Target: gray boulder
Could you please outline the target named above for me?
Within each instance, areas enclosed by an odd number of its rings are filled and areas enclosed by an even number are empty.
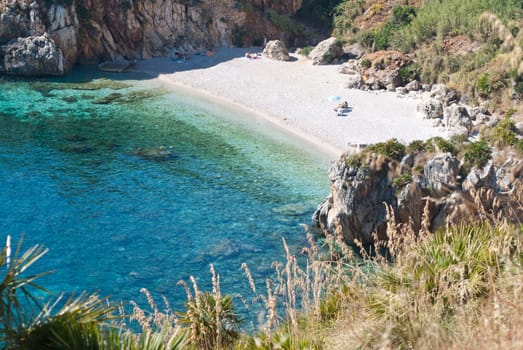
[[[276,60],[283,61],[287,61],[291,60],[289,55],[288,50],[283,42],[279,40],[273,40],[268,42],[267,43],[263,51],[263,54],[269,58]]]
[[[64,62],[61,50],[57,47],[52,39],[46,34],[40,36],[32,36],[24,38],[19,38],[12,41],[3,47],[3,63],[5,74],[14,75],[27,76],[64,75]]]
[[[365,54],[365,50],[361,44],[357,43],[349,45],[344,45],[342,49],[345,57],[348,59],[359,59]]]
[[[412,81],[405,85],[405,87],[409,92],[412,91],[419,91],[421,88],[421,84],[416,80],[412,80]]]
[[[423,187],[438,196],[451,192],[456,186],[460,163],[458,159],[450,153],[441,153],[436,155],[425,164],[424,169],[424,183],[422,183]]]
[[[463,127],[470,131],[472,124],[471,118],[466,107],[464,106],[454,104],[445,108],[443,118],[444,118],[445,126],[450,129],[458,127]]]
[[[424,98],[417,106],[417,111],[422,114],[424,119],[431,119],[442,118],[444,113],[443,108],[443,104],[438,99],[432,98]]]
[[[388,164],[384,164],[383,167],[363,167],[356,165],[349,165],[342,159],[334,164],[329,173],[331,181],[331,194],[318,208],[313,216],[314,223],[318,226],[333,231],[338,227],[342,228],[345,241],[352,243],[357,240],[365,244],[373,241],[372,235],[376,232],[381,239],[385,239],[385,224],[386,211],[383,203],[389,203],[394,200],[393,189],[387,176]],[[384,162],[383,157],[372,156],[371,162]]]
[[[29,25],[28,21],[23,13],[15,6],[8,6],[2,14],[0,14],[0,45],[5,44],[9,41],[18,37],[28,36],[29,32]]]
[[[519,122],[515,124],[515,127],[516,131],[519,135],[523,135],[523,122]]]
[[[321,42],[309,53],[308,58],[312,60],[312,64],[317,65],[324,65],[329,64],[343,56],[343,49],[339,45],[337,40],[334,36]]]
[[[511,157],[504,162],[496,173],[497,189],[501,192],[511,192],[514,188],[514,184],[517,179],[521,179],[523,175],[523,160],[516,160]]]
[[[431,88],[430,92],[432,97],[440,98],[446,96],[446,86],[443,84],[434,84]]]
[[[360,73],[360,69],[359,64],[357,60],[351,59],[341,65],[338,71],[341,74],[348,74],[350,75]]]
[[[475,190],[481,188],[487,188],[494,189],[496,186],[496,170],[491,160],[483,168],[473,167],[470,172],[467,176],[465,180],[463,181],[462,188],[467,191]]]
[[[351,89],[358,89],[363,85],[363,81],[362,76],[358,73],[354,73],[356,74],[351,74],[347,75],[347,79],[345,85],[346,88]]]

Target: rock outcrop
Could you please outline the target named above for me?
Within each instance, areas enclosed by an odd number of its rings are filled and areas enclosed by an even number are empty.
[[[361,60],[365,62],[362,66],[361,73],[364,83],[362,88],[366,89],[375,90],[386,89],[393,92],[397,86],[402,86],[407,83],[401,73],[401,69],[411,63],[412,61],[408,56],[396,51],[379,51],[377,52],[365,55]]]
[[[289,55],[288,50],[283,42],[279,40],[272,40],[274,41],[269,41],[266,45],[263,51],[263,54],[268,57],[275,60],[283,61],[287,61],[291,60]]]
[[[333,234],[342,234],[345,241],[350,244],[357,242],[364,244],[371,244],[377,240],[387,240],[387,219],[386,204],[393,211],[397,224],[410,225],[415,232],[419,231],[425,221],[428,225],[427,229],[434,230],[447,224],[457,224],[476,220],[501,217],[517,223],[523,215],[523,209],[520,204],[523,199],[523,160],[512,159],[497,167],[492,161],[481,168],[473,167],[464,180],[459,175],[463,167],[459,160],[450,153],[445,153],[408,155],[400,162],[367,150],[360,154],[345,154],[332,167],[329,173],[331,184],[331,193],[313,214],[313,221],[317,227]],[[424,210],[427,217],[423,220]]]
[[[3,67],[4,73],[9,75],[30,76],[55,75],[62,75],[64,72],[64,62],[62,54],[51,38],[47,35],[43,35],[16,39],[11,41],[0,50],[0,54],[4,57],[0,61]]]
[[[166,1],[145,0],[131,1],[110,0],[106,1],[90,0],[62,1],[35,1],[15,0],[6,5],[3,1],[0,5],[0,46],[5,45],[11,40],[48,33],[55,44],[62,53],[64,70],[70,70],[75,63],[97,63],[105,61],[144,59],[156,56],[167,56],[174,50],[188,51],[205,50],[217,46],[245,46],[264,42],[266,37],[286,37],[280,28],[265,15],[267,11],[272,11],[279,15],[293,15],[301,8],[302,0],[287,0],[271,1],[259,0],[245,1],[235,0],[213,1],[209,0],[195,1],[180,0]]]
[[[335,37],[332,37],[320,42],[309,54],[308,57],[314,65],[323,65],[332,63],[336,61],[343,56],[344,52],[338,41]]]

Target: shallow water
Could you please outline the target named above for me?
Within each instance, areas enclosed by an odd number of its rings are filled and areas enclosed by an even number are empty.
[[[156,296],[165,295],[176,310],[182,307],[186,292],[176,283],[193,275],[203,289],[210,289],[209,263],[213,263],[221,276],[222,293],[247,293],[248,284],[240,267],[242,262],[247,262],[262,290],[265,279],[272,276],[271,262],[284,259],[282,236],[296,253],[305,242],[305,233],[300,224],[309,224],[312,212],[328,192],[327,159],[303,148],[297,141],[261,122],[194,98],[181,95],[135,76],[123,76],[124,81],[86,80],[95,76],[92,71],[85,69],[59,81],[2,81],[0,92],[0,236],[12,235],[15,242],[24,233],[24,247],[40,242],[51,250],[32,270],[56,270],[39,282],[53,292],[98,292],[115,300],[143,300],[139,291],[144,286]],[[76,81],[88,81],[88,84],[71,84]]]

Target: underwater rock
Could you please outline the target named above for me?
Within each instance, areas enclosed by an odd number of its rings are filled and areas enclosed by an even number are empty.
[[[138,148],[132,151],[131,154],[145,160],[160,161],[166,161],[175,159],[177,156],[174,151],[173,147],[158,146],[160,147],[148,148]]]
[[[76,153],[80,154],[93,152],[94,148],[86,144],[80,143],[72,143],[74,144],[67,145],[61,148],[62,151],[69,153]]]
[[[84,137],[76,134],[69,134],[69,135],[64,136],[65,140],[72,142],[83,142],[87,140],[88,139]]]

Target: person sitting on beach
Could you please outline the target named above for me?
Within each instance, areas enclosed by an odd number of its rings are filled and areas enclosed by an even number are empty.
[[[347,109],[349,106],[348,107],[348,103],[349,102],[345,101],[341,103],[336,106],[333,110],[336,111]]]

